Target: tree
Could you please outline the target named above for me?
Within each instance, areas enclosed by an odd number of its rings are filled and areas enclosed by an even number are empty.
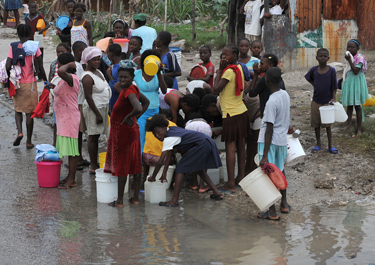
[[[240,9],[244,1],[245,0],[231,0],[229,1],[228,12],[228,16],[227,37],[227,43],[237,43],[239,39],[243,38],[245,35],[244,33],[245,15],[244,15],[240,13]]]

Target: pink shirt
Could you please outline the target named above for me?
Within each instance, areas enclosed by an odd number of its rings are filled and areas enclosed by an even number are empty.
[[[21,76],[20,83],[32,83],[36,81],[36,77],[34,76],[33,65],[33,58],[35,61],[37,56],[38,58],[41,54],[41,52],[39,48],[38,49],[35,58],[34,58],[31,56],[26,56],[25,59],[25,65],[26,66],[22,67],[22,72]],[[14,59],[13,58],[12,47],[10,47],[8,54],[8,58]]]
[[[55,97],[54,102],[54,108],[56,116],[57,135],[61,136],[74,138],[78,138],[80,119],[80,112],[78,108],[78,95],[80,87],[80,84],[78,76],[72,73],[73,81],[73,87],[70,87],[66,81],[62,80],[58,83],[54,90]]]

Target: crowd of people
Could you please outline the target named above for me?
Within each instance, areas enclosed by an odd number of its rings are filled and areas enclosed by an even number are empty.
[[[161,181],[165,181],[169,165],[176,164],[174,192],[171,201],[160,202],[160,206],[176,207],[185,174],[191,174],[192,181],[188,187],[199,192],[212,190],[211,199],[223,200],[223,192],[236,192],[236,187],[243,178],[257,167],[253,159],[258,153],[261,167],[268,163],[274,164],[285,174],[284,167],[287,156],[287,134],[294,131],[289,125],[290,111],[290,99],[282,79],[277,56],[273,54],[263,54],[262,41],[251,36],[240,40],[237,45],[231,44],[224,47],[217,70],[211,60],[211,49],[206,44],[199,49],[200,65],[206,69],[206,75],[201,77],[187,76],[189,82],[185,94],[180,91],[176,77],[181,76],[181,68],[175,55],[170,49],[171,33],[166,31],[157,32],[146,25],[147,14],[138,14],[133,17],[135,28],[131,29],[125,21],[118,19],[113,22],[113,31],[106,33],[104,37],[130,39],[127,53],[123,52],[122,47],[111,39],[106,50],[93,46],[90,21],[84,19],[85,5],[69,0],[65,4],[70,17],[69,30],[57,29],[57,34],[63,42],[56,46],[57,59],[52,62],[48,76],[43,67],[42,50],[31,41],[37,29],[33,18],[45,19],[36,10],[36,2],[29,2],[30,12],[26,19],[26,24],[17,25],[17,33],[20,40],[11,44],[6,63],[8,77],[13,66],[21,66],[22,72],[16,93],[13,97],[17,130],[17,136],[12,145],[18,146],[23,138],[22,125],[23,113],[26,113],[27,148],[32,148],[33,121],[31,114],[38,104],[37,77],[47,81],[46,88],[52,89],[54,98],[53,109],[55,119],[54,142],[61,158],[68,157],[69,176],[60,181],[59,189],[69,189],[76,186],[76,171],[86,166],[93,175],[98,168],[98,143],[100,135],[105,134],[107,129],[107,120],[110,116],[110,129],[104,171],[118,177],[118,199],[111,206],[124,207],[124,188],[129,176],[133,176],[133,197],[128,201],[139,205],[139,192],[143,181],[157,181],[156,177],[163,165]],[[306,78],[314,87],[314,94],[311,105],[311,126],[315,130],[317,143],[312,152],[321,151],[320,127],[326,128],[328,137],[328,151],[335,154],[339,151],[332,146],[332,136],[330,125],[321,123],[318,107],[333,103],[336,99],[336,90],[342,87],[342,103],[348,107],[350,129],[353,107],[357,114],[357,135],[361,135],[362,111],[361,106],[368,97],[366,82],[364,74],[367,68],[365,57],[357,52],[361,46],[357,40],[350,40],[347,45],[347,67],[342,81],[337,81],[335,69],[327,65],[329,58],[329,50],[323,48],[318,50],[316,58],[319,64],[306,74]],[[228,181],[222,186],[216,188],[206,170],[222,167],[218,149],[213,139],[219,137],[225,144]],[[149,56],[157,57],[161,62],[155,75],[151,75],[144,69]],[[259,219],[280,220],[274,204],[268,211],[258,214]],[[90,162],[82,158],[82,139],[84,132],[89,136],[87,146]],[[282,197],[280,213],[289,213],[291,208],[287,201],[286,190],[281,190]],[[176,161],[175,152],[182,152],[182,158]],[[33,56],[25,52],[25,47],[34,51]],[[253,1],[245,1],[244,10]],[[156,168],[153,172],[149,172],[150,165]],[[40,29],[38,34],[42,34],[46,29]],[[237,176],[235,170],[236,162],[238,166]],[[198,187],[197,175],[201,181]],[[220,127],[215,131],[212,127]]]

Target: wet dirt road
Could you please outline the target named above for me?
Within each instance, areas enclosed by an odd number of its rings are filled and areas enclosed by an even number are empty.
[[[1,264],[214,264],[368,264],[375,263],[373,240],[375,236],[375,207],[372,200],[363,207],[353,202],[344,207],[335,206],[305,207],[293,211],[287,216],[283,214],[281,222],[269,222],[256,219],[255,215],[239,213],[226,201],[218,202],[210,200],[208,194],[199,195],[187,190],[182,191],[180,208],[166,208],[144,202],[142,198],[139,206],[125,204],[124,208],[114,208],[96,202],[96,185],[94,176],[88,174],[87,169],[78,173],[78,187],[68,190],[38,188],[35,160],[35,150],[26,150],[24,139],[19,147],[13,147],[12,142],[16,135],[13,112],[0,103],[0,164],[1,168],[0,179],[0,242]],[[52,129],[37,119],[35,126],[34,143],[50,143],[52,139]],[[62,177],[67,174],[67,170],[62,168]]]

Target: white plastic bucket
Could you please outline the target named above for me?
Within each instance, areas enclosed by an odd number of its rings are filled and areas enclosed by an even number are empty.
[[[166,201],[166,189],[164,184],[159,181],[151,182],[148,181],[148,176],[146,181],[144,185],[145,185],[145,201],[147,201],[151,203],[158,203],[164,201]]]
[[[44,38],[43,34],[35,33],[34,37],[34,41],[38,41],[39,43],[39,48],[44,48]]]
[[[302,146],[298,138],[294,138],[292,135],[288,135],[287,138],[287,154],[286,165],[291,166],[301,162],[304,158],[305,154],[306,155]]]
[[[175,165],[171,165],[168,167],[167,176],[167,182],[163,182],[164,185],[167,190],[169,188],[172,181],[173,175],[176,168],[176,166]],[[161,178],[164,168],[164,166],[162,166],[159,171],[156,177],[156,181],[160,181],[158,180]],[[156,167],[150,166],[149,170],[149,174],[151,177]]]
[[[281,198],[281,194],[278,190],[274,185],[268,176],[262,171],[260,167],[259,167],[253,171],[239,182],[239,184],[242,188],[249,196],[257,206],[262,212],[266,211],[271,206],[277,202]]]
[[[215,138],[214,141],[218,149],[225,152],[225,142],[221,142],[221,136],[219,136]],[[213,132],[217,130],[221,130],[223,128],[221,127],[213,127],[212,129],[212,133]]]
[[[333,106],[321,106],[323,107],[319,107],[320,115],[321,119],[321,123],[324,124],[331,124],[335,122],[335,107]]]
[[[103,168],[102,168],[95,170],[96,174],[96,179],[95,177],[96,182],[97,196],[97,201],[101,203],[109,203],[114,201],[117,200],[118,196],[118,178],[108,173],[104,173]]]
[[[176,55],[178,63],[181,69],[182,69],[182,64],[180,63],[182,63],[181,59],[182,61],[182,55],[181,48],[177,47],[169,47],[170,50]]]
[[[348,118],[348,116],[343,106],[343,105],[338,102],[334,102],[335,118],[335,122],[346,122]]]
[[[222,167],[220,167],[220,179],[227,183],[228,179],[228,176],[226,162],[226,152],[222,152],[220,155],[221,160],[222,164]],[[236,154],[235,167],[235,173],[234,171],[235,177],[238,173],[238,167],[237,156]]]

